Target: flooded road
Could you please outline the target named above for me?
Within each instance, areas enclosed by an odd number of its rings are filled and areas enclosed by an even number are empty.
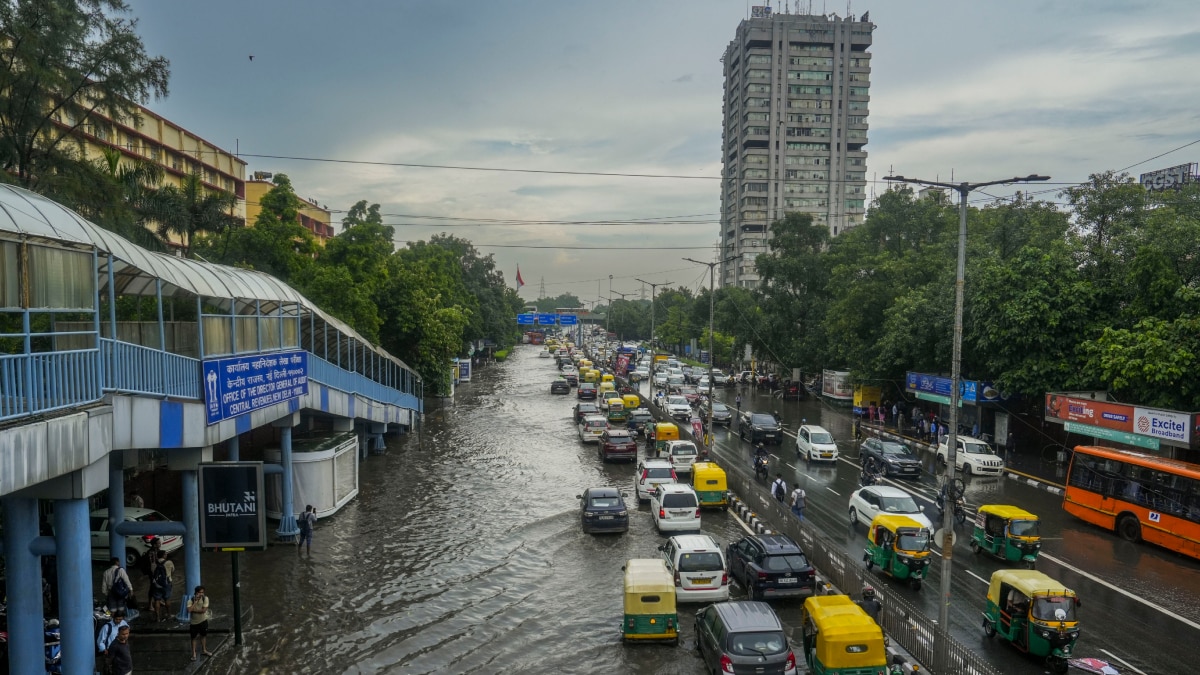
[[[620,639],[622,564],[631,557],[654,557],[664,538],[655,531],[646,505],[631,513],[628,535],[585,535],[580,532],[577,495],[586,487],[610,485],[632,494],[633,465],[600,463],[593,445],[580,444],[569,416],[576,397],[548,394],[555,372],[552,360],[537,358],[537,348],[516,349],[509,361],[476,373],[474,381],[460,389],[453,406],[428,411],[423,435],[389,440],[388,452],[362,463],[360,495],[336,515],[318,523],[311,557],[285,545],[242,555],[243,602],[255,608],[243,649],[225,651],[213,664],[216,673],[698,673],[704,670],[693,646],[693,605],[680,605],[681,639],[679,646],[625,646]],[[1181,672],[1186,658],[1170,649],[1200,634],[1084,577],[1062,573],[1062,580],[1080,589],[1087,655],[1103,656],[1102,647],[1121,655],[1145,672]],[[1052,496],[1008,480],[990,479],[971,488],[997,502],[1042,499],[1037,511],[1056,526],[1047,550],[1078,558],[1109,556],[1099,565],[1116,576],[1128,563],[1154,572],[1129,584],[1163,596],[1163,588],[1182,589],[1168,606],[1194,614],[1195,568],[1144,549],[1131,561],[1100,533],[1060,517]],[[842,444],[848,460],[827,468],[804,470],[790,437],[776,453],[809,491],[809,516],[850,552],[861,551],[864,530],[847,526],[846,502],[858,479],[853,444]],[[977,626],[986,577],[1000,563],[975,559],[962,544],[956,550],[954,633],[967,645],[981,649],[1005,673],[1041,673],[1041,667],[1005,646],[983,640]],[[850,438],[849,417],[841,410],[810,401],[777,407],[794,430],[800,416],[825,426],[839,439]],[[205,553],[203,578],[216,607],[229,607],[229,558]],[[723,546],[745,535],[740,523],[724,512],[704,511],[702,528]],[[720,431],[719,451],[730,464],[749,459],[748,445]],[[936,617],[938,571],[924,590],[905,595]],[[795,640],[801,602],[773,602]],[[909,486],[932,511],[931,479]],[[1057,577],[1063,570],[1047,565],[1040,568]]]

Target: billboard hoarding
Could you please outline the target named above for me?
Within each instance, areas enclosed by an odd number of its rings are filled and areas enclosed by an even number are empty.
[[[217,462],[198,464],[198,475],[200,522],[200,548],[207,550],[266,550],[267,534],[263,466],[261,462]]]
[[[1149,191],[1161,191],[1179,188],[1192,181],[1195,171],[1195,163],[1187,163],[1164,169],[1144,173],[1139,176],[1139,183]]]
[[[1190,444],[1191,434],[1189,415],[1183,413],[1138,407],[1134,407],[1134,425],[1136,433],[1185,445]]]
[[[1132,433],[1118,431],[1111,429],[1068,421],[1064,423],[1065,430],[1070,433],[1077,433],[1095,438],[1118,442],[1133,446],[1154,450],[1160,450],[1160,442],[1156,439],[1147,437]]]
[[[822,370],[822,395],[832,399],[849,402],[853,400],[853,389],[850,383],[850,373],[846,371]]]

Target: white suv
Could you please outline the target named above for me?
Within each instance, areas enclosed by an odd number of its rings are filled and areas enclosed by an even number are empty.
[[[797,454],[809,461],[822,460],[836,462],[838,455],[838,448],[831,434],[821,426],[813,425],[801,425],[797,432]]]
[[[650,499],[650,510],[658,531],[698,531],[701,527],[701,513],[697,496],[690,486],[679,484],[660,484],[655,486]]]
[[[724,554],[714,540],[708,535],[677,535],[669,538],[667,543],[658,547],[663,555],[669,572],[674,576],[677,601],[682,602],[719,602],[728,600],[730,596],[729,578]]]
[[[691,473],[693,464],[696,460],[698,453],[695,445],[692,441],[679,440],[666,442],[666,451],[668,460],[677,472],[686,473]]]
[[[986,475],[1001,475],[1004,470],[1004,463],[1002,459],[994,454],[990,446],[983,441],[972,437],[959,435],[957,439],[956,460],[956,468],[965,474]],[[937,460],[942,465],[946,465],[948,454],[948,436],[940,441],[937,452]]]
[[[579,425],[579,432],[580,440],[584,442],[599,442],[601,437],[608,427],[608,422],[605,416],[599,415],[587,415]]]
[[[665,460],[649,459],[639,465],[635,474],[634,479],[636,496],[639,501],[648,501],[656,485],[667,483],[673,483],[677,481],[677,475],[670,462]]]

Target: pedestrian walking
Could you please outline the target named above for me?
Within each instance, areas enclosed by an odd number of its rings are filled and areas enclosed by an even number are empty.
[[[207,651],[206,640],[209,624],[209,599],[206,595],[204,586],[195,586],[194,594],[188,605],[190,616],[189,632],[191,640],[191,661],[197,661],[197,655],[196,649],[199,642],[202,655],[213,656]]]
[[[159,551],[151,576],[150,606],[154,613],[156,621],[168,621],[171,615],[169,605],[172,592],[172,579],[174,571],[174,565],[168,560],[165,552]]]
[[[790,500],[791,512],[803,523],[803,514],[806,504],[806,492],[800,486],[798,482],[794,482]]]
[[[742,399],[740,393],[735,396],[735,406],[739,414],[741,409]]]
[[[892,416],[892,423],[899,429],[899,409],[897,404],[893,403],[891,410]]]
[[[106,599],[106,606],[112,611],[119,609],[123,610],[127,608],[129,598],[132,594],[132,585],[125,569],[120,566],[120,559],[113,557],[109,568],[104,571],[102,578],[102,594]]]
[[[1013,432],[1009,431],[1006,438],[1005,449],[1006,460],[1010,460],[1015,453],[1016,447],[1016,439]]]
[[[96,646],[98,659],[97,660],[102,663],[106,662],[109,655],[110,646],[116,641],[121,628],[128,628],[128,624],[126,621],[126,612],[122,609],[116,609],[111,612],[109,621],[101,626],[97,638]]]
[[[298,522],[300,533],[297,545],[298,550],[303,544],[307,553],[311,554],[311,546],[314,527],[317,520],[317,516],[315,512],[315,507],[311,505],[307,505],[305,510],[301,515]]]
[[[773,483],[771,489],[772,495],[780,502],[784,502],[787,494],[787,485],[783,478],[781,473],[777,473],[776,479]]]
[[[937,443],[938,435],[938,425],[936,417],[930,422],[929,433],[930,441],[935,444]]]
[[[133,664],[129,641],[130,635],[130,627],[126,624],[119,628],[114,641],[109,647],[107,654],[107,663],[111,673],[115,675],[131,675],[133,671]]]

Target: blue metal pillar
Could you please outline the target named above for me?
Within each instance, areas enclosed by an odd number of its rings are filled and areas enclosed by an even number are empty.
[[[123,523],[125,519],[124,508],[125,495],[124,486],[124,450],[112,450],[109,455],[109,470],[108,509],[110,524],[115,524]],[[115,557],[121,561],[122,566],[127,566],[126,553],[126,536],[115,534],[113,525],[109,526],[110,557]]]
[[[7,604],[9,667],[12,673],[45,673],[43,626],[42,588],[39,557],[30,552],[30,545],[39,533],[37,499],[9,497],[4,499],[3,522],[7,586]]]
[[[281,494],[282,498],[280,524],[276,533],[279,540],[285,543],[294,543],[299,532],[295,515],[293,485],[292,438],[292,426],[282,426],[281,431],[281,463],[283,467],[283,473],[281,477]]]
[[[162,289],[163,283],[161,279],[156,279],[156,290],[157,318],[160,348],[159,357],[160,364],[159,369],[160,385],[161,387],[159,391],[166,392],[168,379],[167,358],[165,343],[165,333]]]
[[[240,437],[235,435],[227,441],[227,446],[229,458],[229,461],[240,461]]]
[[[93,673],[95,666],[95,647],[93,643],[93,624],[91,551],[89,509],[87,499],[55,500],[54,517],[58,583],[59,588],[58,611],[61,618],[62,673]]]
[[[190,615],[187,611],[187,604],[196,586],[201,585],[200,564],[199,529],[198,478],[196,469],[181,470],[182,488],[181,501],[185,529],[184,540],[184,561],[185,583],[181,595],[180,608],[177,617],[181,622],[190,621]]]

